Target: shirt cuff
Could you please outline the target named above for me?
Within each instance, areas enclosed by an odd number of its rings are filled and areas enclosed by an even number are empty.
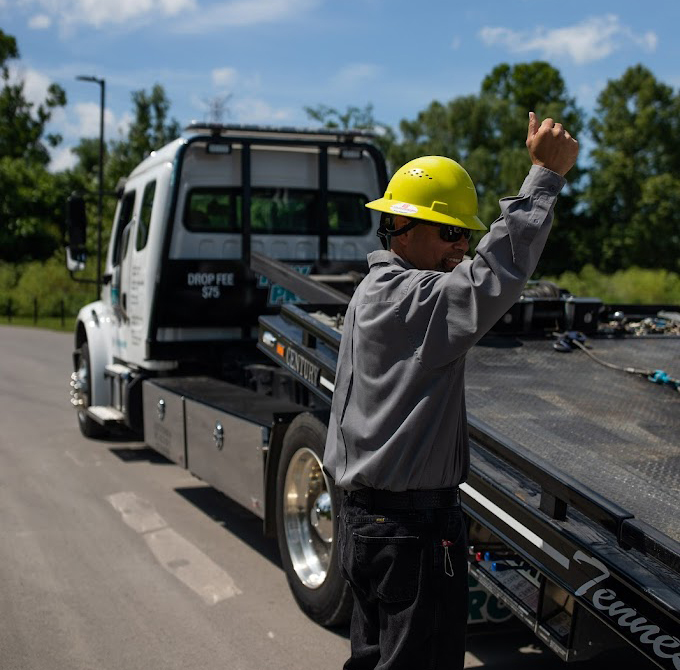
[[[522,185],[519,195],[538,194],[544,194],[550,197],[556,196],[562,189],[566,183],[566,179],[560,175],[542,166],[532,165],[530,170]]]

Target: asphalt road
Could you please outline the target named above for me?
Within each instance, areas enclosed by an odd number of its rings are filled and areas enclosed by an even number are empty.
[[[340,669],[349,651],[348,630],[326,631],[300,613],[288,590],[275,542],[262,537],[260,520],[140,443],[88,441],[81,436],[68,398],[72,337],[64,333],[0,326],[0,670],[299,670]],[[565,667],[548,651],[539,646],[529,631],[504,629],[492,634],[471,634],[466,667],[546,669]]]

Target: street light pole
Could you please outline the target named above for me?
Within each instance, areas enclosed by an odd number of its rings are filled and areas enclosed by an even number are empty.
[[[105,101],[105,79],[92,76],[77,76],[76,80],[91,82],[98,84],[100,88],[100,117],[99,150],[98,211],[97,255],[97,277],[96,284],[97,296],[99,299],[100,293],[102,272],[101,270],[102,237],[103,217],[103,172],[104,150],[104,123]]]

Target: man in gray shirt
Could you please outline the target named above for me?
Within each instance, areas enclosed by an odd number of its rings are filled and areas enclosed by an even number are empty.
[[[472,230],[486,229],[477,216],[477,198],[471,179],[461,166],[445,157],[422,157],[404,165],[391,179],[384,197],[366,206],[382,212],[380,232],[385,249],[368,255],[370,272],[355,291],[347,311],[340,350],[323,469],[347,492],[340,514],[338,552],[341,568],[355,595],[351,629],[352,656],[344,666],[347,670],[413,668],[463,668],[467,611],[466,535],[457,486],[467,478],[469,453],[464,394],[465,354],[517,300],[537,264],[549,233],[555,201],[578,154],[578,143],[558,124],[547,118],[541,124],[531,111],[526,144],[533,165],[517,196],[500,200],[501,215],[481,241],[472,260],[464,259]]]

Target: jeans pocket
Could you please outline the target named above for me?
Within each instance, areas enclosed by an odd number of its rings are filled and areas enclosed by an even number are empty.
[[[414,600],[417,594],[419,577],[422,563],[423,542],[418,535],[368,535],[353,533],[355,559],[360,571],[369,578],[371,589],[381,601],[392,603]]]

